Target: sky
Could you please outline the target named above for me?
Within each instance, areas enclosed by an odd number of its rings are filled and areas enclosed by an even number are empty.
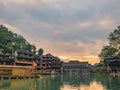
[[[37,49],[42,48],[44,49],[44,54],[49,53],[50,53],[61,58],[62,60],[66,61],[73,60],[88,61],[92,64],[100,62],[99,61],[98,55],[101,51],[102,47],[108,44],[107,38],[110,32],[111,32],[120,25],[120,9],[119,11],[120,5],[120,0],[0,0],[0,24],[2,24],[12,31],[23,36],[26,40],[32,44],[36,45]]]

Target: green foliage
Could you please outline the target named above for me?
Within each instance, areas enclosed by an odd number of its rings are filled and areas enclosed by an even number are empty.
[[[103,47],[102,51],[99,55],[100,58],[103,59],[109,57],[114,56],[117,51],[116,49],[110,46],[106,46],[104,47]]]
[[[97,72],[104,72],[105,70],[105,68],[103,67],[98,67],[94,70]]]
[[[91,72],[96,73],[102,73],[106,71],[105,67],[104,66],[100,66],[98,67],[93,67],[91,68]]]
[[[102,59],[113,56],[120,56],[120,26],[118,26],[118,28],[114,30],[112,30],[114,31],[110,33],[108,37],[109,43],[109,45],[104,47],[103,48],[100,54],[99,55],[100,58]]]
[[[43,55],[43,51],[44,52],[42,48],[41,47],[38,51],[38,55],[40,56]]]
[[[35,45],[31,45],[31,52],[35,54],[36,54],[36,46]]]
[[[36,47],[33,45],[32,45],[25,40],[21,35],[17,35],[17,34],[10,31],[5,27],[2,25],[0,27],[0,50],[8,51],[12,51],[13,49],[13,51],[18,50],[27,50],[31,52],[34,51],[35,53]]]
[[[110,45],[113,45],[111,46],[118,48],[116,47],[120,47],[119,44],[120,46],[120,26],[118,26],[118,28],[114,30],[114,31],[110,33],[108,38]]]

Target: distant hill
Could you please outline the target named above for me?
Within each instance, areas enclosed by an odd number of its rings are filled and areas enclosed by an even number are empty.
[[[26,40],[23,36],[19,35],[8,30],[8,28],[2,25],[0,25],[0,50],[7,51],[23,50],[27,50],[31,52],[35,52],[36,51],[36,47],[33,45],[32,45],[28,42]]]

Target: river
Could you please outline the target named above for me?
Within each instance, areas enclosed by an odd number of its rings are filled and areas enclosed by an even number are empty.
[[[16,79],[12,80],[0,80],[0,90],[120,90],[120,77],[118,76],[101,75],[51,75],[47,76],[48,75],[44,76],[40,77],[42,78],[36,79],[22,79],[14,80]]]

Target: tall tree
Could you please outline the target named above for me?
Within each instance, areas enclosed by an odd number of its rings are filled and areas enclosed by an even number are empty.
[[[110,33],[108,38],[110,46],[115,48],[118,52],[119,54],[120,52],[120,26],[118,26],[118,28],[114,30],[114,31]]]
[[[102,59],[113,56],[118,56],[119,55],[120,57],[120,26],[118,26],[117,29],[113,30],[114,31],[110,33],[108,37],[109,43],[109,45],[104,47],[103,48],[101,51],[101,53],[99,55],[100,58]]]

